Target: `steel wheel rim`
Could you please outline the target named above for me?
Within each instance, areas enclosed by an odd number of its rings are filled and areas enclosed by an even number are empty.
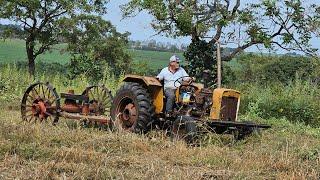
[[[121,125],[123,129],[128,130],[133,130],[133,129],[137,122],[138,118],[138,112],[136,106],[131,98],[127,97],[123,97],[120,101],[116,108],[117,119],[120,121],[120,125]]]
[[[48,83],[36,83],[29,86],[29,87],[24,94],[21,104],[21,111],[22,119],[27,122],[31,123],[44,122],[50,122],[55,123],[58,119],[58,111],[60,108],[60,100],[58,95],[53,87]]]
[[[111,92],[111,91],[104,86],[89,86],[91,87],[87,87],[83,92],[82,95],[86,95],[89,99],[89,103],[91,104],[95,104],[97,106],[96,111],[97,115],[103,115],[110,116],[111,108],[112,103],[113,99]]]

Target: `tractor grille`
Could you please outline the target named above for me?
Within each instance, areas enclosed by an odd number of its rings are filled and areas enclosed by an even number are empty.
[[[235,121],[237,116],[238,100],[238,98],[234,97],[222,97],[221,108],[220,114],[220,118],[221,120],[230,121]]]

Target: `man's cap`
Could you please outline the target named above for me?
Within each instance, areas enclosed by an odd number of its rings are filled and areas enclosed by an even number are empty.
[[[170,62],[177,61],[175,62],[180,62],[180,58],[178,56],[175,55],[171,56],[170,61]]]

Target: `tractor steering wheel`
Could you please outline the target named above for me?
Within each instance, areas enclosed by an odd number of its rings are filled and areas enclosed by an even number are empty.
[[[174,81],[174,87],[178,88],[178,87],[182,85],[185,86],[190,86],[192,84],[193,80],[193,78],[189,76],[183,76],[179,78]],[[188,84],[184,84],[179,81],[182,80],[183,82],[183,78],[190,78],[190,82],[189,80]],[[178,82],[179,84],[180,85],[177,84]]]

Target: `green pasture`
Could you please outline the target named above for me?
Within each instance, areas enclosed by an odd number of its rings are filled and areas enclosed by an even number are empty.
[[[5,40],[0,40],[0,63],[9,63],[21,61],[27,61],[27,57],[25,49],[25,41],[16,39],[9,39]],[[143,61],[149,63],[153,69],[158,69],[164,66],[168,63],[169,58],[174,54],[169,52],[146,51],[142,50],[138,50],[128,49],[133,58],[135,62]],[[69,62],[70,57],[68,53],[63,52],[64,46],[66,45],[63,44],[54,46],[52,50],[38,57],[37,61],[52,63],[58,63],[65,64]],[[176,53],[183,59],[183,53]]]
[[[25,41],[16,39],[8,39],[0,41],[0,62],[3,63],[8,63],[22,61],[27,61],[27,57],[25,47]],[[65,45],[61,44],[63,45],[58,45],[54,46],[52,50],[44,54],[39,56],[37,60],[38,61],[53,63],[55,63],[54,62],[63,64],[67,63],[69,58],[69,54],[65,53],[62,52],[63,48]]]

